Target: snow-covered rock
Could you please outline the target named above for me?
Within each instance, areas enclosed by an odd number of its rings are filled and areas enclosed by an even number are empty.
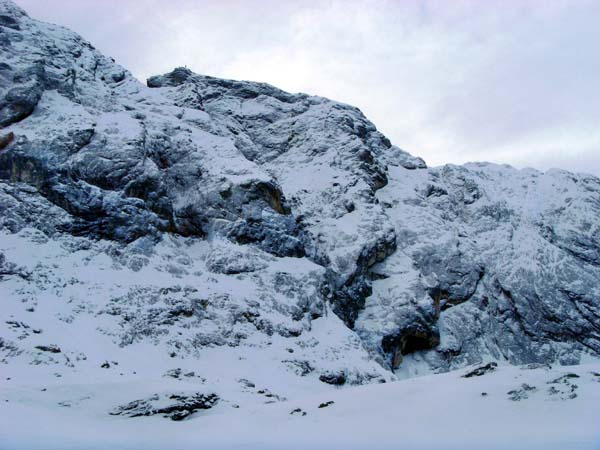
[[[389,142],[357,108],[315,96],[287,93],[267,84],[211,78],[180,68],[142,83],[72,31],[32,19],[9,0],[0,0],[0,317],[0,360],[11,402],[29,401],[17,394],[24,387],[52,385],[55,397],[65,394],[72,409],[94,404],[97,386],[129,386],[109,410],[133,403],[148,412],[168,408],[171,394],[184,403],[199,392],[219,396],[218,408],[243,408],[332,391],[343,385],[383,382],[425,372],[439,372],[492,361],[514,364],[577,364],[600,356],[600,179],[553,169],[545,173],[483,163],[432,168]],[[90,385],[73,397],[68,387],[81,381]]]
[[[507,166],[478,163],[463,167],[451,166],[418,171],[390,168],[390,183],[376,194],[395,224],[398,250],[373,270],[379,275],[356,326],[357,332],[375,348],[383,348],[391,366],[399,366],[405,355],[421,349],[404,363],[405,373],[413,373],[424,362],[426,367],[445,370],[490,359],[519,364],[537,362],[559,362],[566,365],[578,363],[584,354],[598,355],[600,348],[600,268],[598,257],[600,246],[600,179],[589,175],[553,170],[543,173],[531,169],[517,170]]]

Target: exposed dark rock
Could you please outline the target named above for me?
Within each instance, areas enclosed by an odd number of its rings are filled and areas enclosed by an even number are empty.
[[[16,30],[20,30],[19,24],[17,20],[15,18],[8,15],[0,15],[0,26]]]
[[[337,386],[340,386],[345,384],[347,380],[346,374],[342,372],[335,373],[329,372],[331,373],[326,373],[319,376],[319,380],[325,383]]]
[[[473,370],[468,372],[461,377],[465,378],[469,378],[477,376],[478,377],[494,371],[495,371],[497,367],[497,363],[495,362],[491,362],[487,364],[479,367]]]
[[[0,128],[22,120],[32,113],[40,99],[42,94],[42,89],[36,84],[31,86],[16,87],[9,90],[5,95],[3,100],[0,100]]]
[[[14,140],[15,136],[13,132],[9,132],[8,134],[0,136],[0,150],[4,149],[6,147]]]
[[[369,245],[365,246],[361,252],[356,262],[356,269],[340,287],[335,286],[337,281],[333,281],[334,286],[329,286],[326,288],[331,290],[331,301],[334,311],[349,327],[353,327],[357,317],[364,307],[365,300],[372,292],[371,285],[370,268],[375,264],[382,261],[396,250],[396,236],[393,230],[388,230],[382,238]]]
[[[531,386],[524,382],[519,389],[512,390],[507,393],[509,395],[509,399],[513,401],[518,401],[525,400],[529,398],[529,394],[536,391],[538,389],[534,386]]]
[[[219,396],[215,394],[183,394],[155,394],[147,399],[135,400],[125,405],[119,406],[108,413],[111,415],[119,415],[129,417],[151,416],[159,414],[172,420],[182,420],[194,413],[201,410],[209,409],[216,405],[219,400]]]
[[[255,388],[255,384],[252,382],[246,379],[241,379],[237,381],[239,382],[245,386],[245,387],[250,388]]]
[[[35,348],[42,351],[52,353],[61,353],[61,348],[56,345],[50,344],[52,345],[44,345],[36,346]]]
[[[265,403],[273,403],[277,401],[284,401],[287,399],[286,398],[276,394],[272,392],[268,389],[261,389],[256,391],[257,394],[262,395],[268,399],[270,400]]]
[[[197,411],[210,409],[218,403],[219,397],[215,393],[208,394],[194,393],[196,394],[177,393],[175,394],[156,394],[146,399],[136,400],[124,405],[115,408],[108,413],[111,415],[120,415],[128,417],[134,417],[160,415],[175,421],[183,420]]]
[[[17,276],[25,280],[29,280],[31,277],[31,273],[24,268],[18,266],[14,263],[6,260],[4,253],[0,252],[0,281],[3,277],[10,276]],[[1,206],[0,209],[1,212]]]
[[[304,360],[284,360],[282,362],[287,364],[292,370],[300,376],[305,376],[311,373],[315,370],[308,361]]]
[[[547,370],[552,369],[552,365],[551,365],[547,363],[532,363],[522,366],[521,368],[525,370],[531,370],[538,369],[542,368]]]
[[[418,324],[414,323],[392,335],[385,336],[382,340],[382,349],[384,353],[390,355],[391,359],[391,367],[395,369],[399,367],[403,360],[403,356],[415,352],[430,349],[436,347],[440,342],[439,331],[435,328],[428,325]]]
[[[179,368],[175,368],[177,369],[171,369],[164,373],[163,376],[164,377],[168,377],[178,379],[180,378],[182,374],[182,370]]]
[[[548,383],[557,383],[566,382],[571,379],[576,378],[580,378],[579,375],[578,375],[574,373],[568,373]]]
[[[193,72],[185,67],[180,67],[175,69],[171,72],[167,74],[159,76],[155,76],[151,77],[147,80],[147,86],[151,88],[163,87],[168,86],[173,87],[178,86],[184,83],[189,78],[193,76]]]

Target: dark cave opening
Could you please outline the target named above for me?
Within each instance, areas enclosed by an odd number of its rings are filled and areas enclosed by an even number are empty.
[[[411,327],[410,329],[401,331],[397,334],[385,336],[382,341],[382,350],[390,356],[391,369],[396,370],[402,362],[404,356],[416,352],[435,348],[440,342],[440,338],[439,333],[436,327],[427,328],[425,327],[421,328]]]
[[[431,336],[426,336],[420,333],[415,334],[406,336],[404,345],[402,349],[402,354],[405,355],[418,351],[432,348],[432,341]]]

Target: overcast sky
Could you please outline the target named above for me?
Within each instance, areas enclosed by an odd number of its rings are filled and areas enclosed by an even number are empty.
[[[358,106],[396,145],[424,158],[429,165],[484,160],[540,168],[558,167],[600,175],[600,1],[420,0],[261,1],[255,0],[16,0],[32,17],[67,26],[83,35],[105,54],[113,57],[140,79],[184,65],[201,74],[238,79],[264,81],[290,91],[321,95]]]

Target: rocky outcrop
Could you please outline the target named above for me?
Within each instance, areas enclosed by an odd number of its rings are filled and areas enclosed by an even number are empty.
[[[129,417],[135,417],[161,415],[166,418],[176,421],[183,420],[197,411],[210,409],[218,403],[219,399],[218,395],[212,393],[208,394],[196,393],[192,394],[180,393],[172,394],[156,394],[146,399],[136,400],[124,405],[119,406],[110,411],[109,415],[117,415]]]
[[[469,378],[482,376],[488,373],[495,371],[497,367],[497,363],[493,362],[491,362],[487,364],[476,368],[470,371],[463,375],[463,378]]]
[[[230,138],[243,157],[276,176],[278,182],[289,201],[291,213],[305,232],[302,237],[307,256],[328,268],[330,282],[327,292],[335,312],[351,327],[370,292],[369,268],[376,262],[381,261],[395,249],[395,234],[375,196],[375,192],[387,183],[386,163],[388,159],[410,169],[426,167],[424,162],[394,147],[357,108],[304,94],[290,94],[266,84],[217,79],[195,74],[183,67],[167,74],[151,78],[146,82],[150,88],[165,89],[165,94],[178,106],[206,112],[219,127],[219,133]]]
[[[438,370],[446,370],[468,364],[480,363],[490,358],[509,361],[514,364],[555,361],[565,364],[576,364],[583,353],[598,353],[598,299],[600,273],[593,259],[597,246],[600,180],[590,175],[576,175],[554,169],[545,173],[489,164],[472,164],[465,167],[450,166],[418,172],[395,168],[389,185],[380,192],[380,201],[388,206],[387,212],[396,224],[398,251],[374,269],[381,279],[374,282],[373,292],[357,322],[357,330],[375,348],[374,353],[385,352],[384,363],[392,367],[399,365],[398,351],[404,357],[410,353],[409,365],[416,360]],[[407,351],[406,336],[415,336],[419,337],[418,344]],[[554,238],[560,234],[560,243]]]
[[[13,137],[0,154],[0,179],[30,184],[49,200],[79,219],[73,233],[130,242],[142,236],[173,232],[188,236],[205,236],[215,228],[239,242],[254,242],[277,254],[298,256],[304,253],[297,224],[291,219],[284,195],[274,179],[251,165],[235,163],[237,151],[229,140],[210,129],[210,118],[198,112],[196,119],[205,119],[208,130],[203,126],[181,125],[180,116],[185,110],[147,99],[135,98],[143,87],[126,72],[72,32],[32,20],[10,3],[4,2],[5,17],[12,17],[19,26],[3,32],[7,37],[3,50],[7,63],[2,68],[2,86],[4,99],[0,104],[0,127],[12,126],[10,132]]]

